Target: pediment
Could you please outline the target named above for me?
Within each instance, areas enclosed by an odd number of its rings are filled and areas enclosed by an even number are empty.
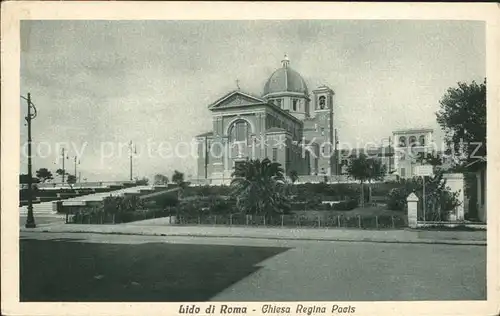
[[[257,104],[261,104],[266,102],[265,100],[239,91],[235,91],[228,94],[211,105],[210,105],[208,109],[237,107],[247,105]]]

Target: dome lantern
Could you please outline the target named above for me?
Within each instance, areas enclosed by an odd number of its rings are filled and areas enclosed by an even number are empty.
[[[285,53],[284,58],[282,61],[282,64],[283,68],[288,68],[289,62],[290,64],[290,61],[287,55]]]

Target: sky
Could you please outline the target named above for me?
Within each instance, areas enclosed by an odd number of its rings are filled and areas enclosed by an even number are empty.
[[[397,129],[427,127],[434,128],[436,142],[440,142],[442,135],[434,114],[439,108],[439,101],[449,88],[460,82],[482,81],[486,73],[485,50],[485,26],[483,22],[473,21],[280,20],[238,21],[68,21],[22,21],[21,26],[21,94],[26,95],[29,91],[38,113],[32,124],[35,170],[44,167],[54,171],[62,167],[61,148],[66,147],[66,169],[73,173],[73,157],[78,156],[82,179],[107,181],[127,180],[129,176],[128,142],[135,143],[137,153],[133,160],[134,177],[151,177],[158,172],[170,176],[177,169],[188,176],[196,174],[195,158],[187,154],[187,144],[197,135],[211,130],[212,118],[207,106],[236,87],[236,79],[244,92],[261,95],[264,84],[274,70],[280,67],[284,54],[288,55],[291,67],[303,76],[310,91],[324,83],[335,91],[334,110],[334,124],[341,142],[355,145],[370,142],[379,143]],[[24,119],[27,107],[23,103],[21,114],[21,172],[26,173],[25,146],[27,135]]]

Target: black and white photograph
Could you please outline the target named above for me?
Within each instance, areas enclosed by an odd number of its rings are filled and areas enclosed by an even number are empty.
[[[42,6],[18,19],[17,32],[2,31],[15,39],[14,66],[5,62],[7,51],[2,50],[2,74],[11,69],[8,98],[2,105],[2,228],[7,225],[14,247],[8,258],[16,261],[7,269],[3,262],[8,259],[2,245],[2,274],[17,279],[9,289],[2,281],[2,297],[6,288],[18,303],[61,304],[54,316],[73,303],[124,303],[165,303],[164,315],[367,315],[376,312],[368,303],[434,303],[442,302],[455,313],[487,315],[498,312],[498,269],[491,267],[498,263],[498,213],[488,200],[497,199],[498,143],[493,136],[498,130],[498,99],[498,79],[489,77],[499,62],[486,62],[499,49],[489,50],[491,13],[497,6],[477,5],[485,13],[467,17],[467,11],[455,4],[458,18],[381,18],[350,15],[314,18],[300,15],[301,2],[287,19],[285,3],[273,5],[274,18],[251,18],[251,12],[235,12],[234,16],[191,18],[144,18],[128,9],[122,18],[93,18],[91,4],[80,4],[89,11],[87,19],[55,14],[53,18],[35,18]],[[472,304],[472,310],[459,310],[462,301]],[[419,314],[416,306],[398,314]],[[71,315],[90,314],[84,309],[73,309]],[[110,309],[109,314],[127,314],[124,309]],[[24,314],[2,308],[6,315]]]

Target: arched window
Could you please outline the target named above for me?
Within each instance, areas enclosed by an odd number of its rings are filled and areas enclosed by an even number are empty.
[[[233,123],[230,129],[229,137],[229,141],[232,143],[237,142],[248,142],[250,137],[251,128],[248,122],[244,120],[237,120],[237,121]]]
[[[293,99],[292,101],[293,105],[292,103],[293,107],[293,111],[297,111],[298,105],[298,101],[297,99]]]
[[[406,147],[406,137],[402,136],[399,139],[399,147]]]
[[[411,136],[409,139],[409,145],[410,147],[414,147],[418,145],[417,142],[417,140],[415,136]]]
[[[424,146],[426,145],[425,140],[425,136],[423,135],[422,134],[419,138],[419,142],[420,146]]]
[[[326,105],[326,97],[324,96],[320,96],[319,99],[319,107],[320,109],[324,109]]]
[[[276,99],[276,105],[281,108],[282,106],[282,100],[280,99]]]

